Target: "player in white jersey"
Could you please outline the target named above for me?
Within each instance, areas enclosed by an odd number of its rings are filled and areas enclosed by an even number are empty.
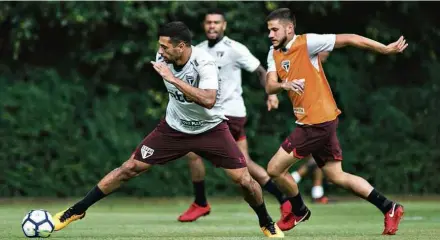
[[[163,79],[170,96],[165,119],[140,143],[131,157],[118,168],[109,173],[81,200],[71,207],[54,215],[55,230],[59,230],[65,227],[70,223],[84,217],[87,209],[95,203],[120,187],[123,183],[150,169],[152,165],[160,165],[180,158],[192,151],[208,159],[217,166],[225,169],[226,173],[243,191],[244,198],[257,214],[261,229],[267,237],[284,237],[283,233],[272,220],[266,209],[261,188],[255,180],[250,176],[243,156],[229,131],[220,105],[217,99],[219,85],[218,70],[214,60],[208,53],[191,45],[191,32],[183,22],[172,22],[163,26],[159,32],[159,51],[153,66]],[[158,186],[146,186],[154,188]]]
[[[222,105],[225,114],[228,119],[227,123],[231,132],[241,151],[245,157],[250,174],[262,187],[276,197],[280,204],[281,214],[281,219],[291,211],[290,202],[286,200],[282,193],[271,180],[268,174],[264,168],[253,162],[248,153],[248,146],[244,127],[246,122],[246,110],[242,94],[242,85],[241,70],[244,69],[249,72],[255,72],[259,77],[262,88],[265,84],[266,70],[261,66],[260,62],[244,45],[225,36],[226,23],[223,12],[217,8],[206,13],[204,23],[204,28],[207,39],[196,46],[210,53],[216,61],[219,71],[221,93],[219,99]],[[211,208],[206,199],[204,183],[205,172],[205,168],[201,157],[193,153],[188,154],[190,168],[194,191],[195,199],[187,211],[178,217],[178,221],[185,222],[189,222],[197,220],[200,216],[205,216],[210,213]],[[278,108],[278,100],[276,95],[269,95],[267,102],[268,109]]]

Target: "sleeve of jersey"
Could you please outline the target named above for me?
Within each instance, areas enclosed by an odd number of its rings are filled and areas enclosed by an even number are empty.
[[[273,56],[273,47],[271,47],[268,54],[267,61],[267,72],[276,72],[276,68],[275,63]]]
[[[253,72],[259,67],[260,63],[260,61],[249,51],[247,47],[241,44],[237,43],[236,42],[234,47],[236,52],[237,52],[238,56],[238,60],[237,60],[241,68],[242,68],[249,72]]]
[[[206,60],[199,62],[199,66],[198,69],[200,79],[198,88],[202,89],[218,89],[219,79],[218,69],[214,61],[215,60]]]
[[[336,39],[336,35],[334,34],[307,34],[307,46],[310,57],[311,56],[318,54],[320,52],[328,52],[333,50],[334,48],[335,43]]]

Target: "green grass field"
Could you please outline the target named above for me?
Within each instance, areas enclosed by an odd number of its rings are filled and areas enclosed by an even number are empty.
[[[200,239],[265,239],[258,227],[256,217],[252,211],[245,202],[238,198],[218,199],[211,198],[212,211],[210,215],[192,223],[179,223],[176,219],[181,212],[186,209],[191,200],[187,198],[171,199],[141,199],[113,198],[109,197],[91,208],[84,219],[76,222],[63,230],[52,234],[51,239],[85,239],[89,240],[100,239]],[[396,236],[380,236],[383,226],[383,216],[375,207],[364,201],[341,201],[327,205],[316,205],[307,203],[313,214],[310,220],[287,232],[285,238],[306,240],[311,239],[414,239],[424,239],[429,240],[440,239],[440,205],[438,201],[422,201],[402,201],[405,207],[405,214],[404,219]],[[25,239],[20,224],[23,217],[30,209],[46,209],[53,214],[73,203],[75,199],[68,202],[38,199],[33,201],[26,199],[15,200],[1,199],[0,204],[0,239],[4,240],[15,239]],[[279,217],[278,204],[268,198],[268,208],[273,218],[277,221]]]

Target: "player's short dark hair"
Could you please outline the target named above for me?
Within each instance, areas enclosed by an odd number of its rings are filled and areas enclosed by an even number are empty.
[[[274,20],[280,20],[287,21],[293,23],[294,26],[296,26],[296,20],[294,14],[287,8],[280,8],[271,12],[266,18],[266,22]]]
[[[225,12],[222,10],[218,8],[211,8],[209,9],[205,12],[204,18],[205,16],[205,19],[207,15],[212,14],[217,14],[222,16],[224,20],[226,20],[225,17]]]
[[[159,38],[161,36],[170,37],[171,43],[175,46],[181,42],[184,42],[187,46],[191,46],[192,36],[191,32],[189,29],[183,22],[179,21],[174,21],[166,24],[162,26],[159,30],[158,34]]]

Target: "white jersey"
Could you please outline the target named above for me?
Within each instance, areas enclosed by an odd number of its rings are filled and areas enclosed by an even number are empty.
[[[220,100],[226,116],[241,117],[246,117],[246,110],[243,98],[242,97],[242,86],[241,69],[244,69],[250,72],[254,72],[260,64],[260,61],[254,56],[250,52],[244,45],[225,36],[219,42],[212,47],[208,47],[208,41],[206,40],[197,45],[197,47],[207,51],[215,58],[220,73],[221,85],[221,95]]]
[[[189,134],[198,134],[213,128],[223,121],[228,119],[224,115],[217,95],[217,101],[212,109],[205,108],[187,99],[185,95],[173,85],[164,80],[164,82],[169,94],[169,101],[167,107],[165,120],[170,127],[178,131]],[[175,69],[173,64],[167,64],[175,77],[182,80],[195,87],[202,89],[215,89],[219,91],[219,84],[218,69],[213,58],[206,52],[201,49],[192,46],[192,52],[189,61],[180,69]],[[164,62],[160,54],[156,54],[156,62]]]

